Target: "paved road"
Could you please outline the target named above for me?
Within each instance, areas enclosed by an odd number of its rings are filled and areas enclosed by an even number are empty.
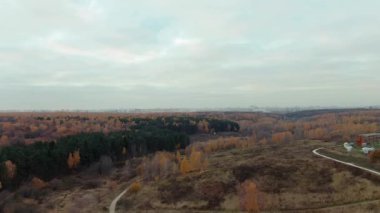
[[[376,175],[380,176],[380,172],[379,172],[375,170],[370,169],[356,165],[352,163],[346,162],[339,160],[336,159],[322,154],[318,153],[318,150],[320,150],[324,148],[319,148],[312,151],[315,155],[316,155],[333,161],[343,164],[353,167],[358,168],[365,171],[369,172]]]

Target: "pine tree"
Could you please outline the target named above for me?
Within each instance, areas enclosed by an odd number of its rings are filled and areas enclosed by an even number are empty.
[[[127,149],[124,147],[123,146],[122,153],[124,156],[127,156]]]
[[[75,151],[73,154],[73,158],[74,166],[75,168],[79,166],[80,162],[80,154],[79,150]]]

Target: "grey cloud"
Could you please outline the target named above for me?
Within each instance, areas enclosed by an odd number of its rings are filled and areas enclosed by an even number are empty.
[[[8,100],[0,105],[0,109],[34,109],[49,108],[92,109],[140,107],[144,108],[161,107],[218,107],[260,105],[290,106],[295,105],[338,105],[351,106],[380,104],[375,91],[380,89],[378,76],[380,40],[378,1],[370,0],[364,2],[329,0],[303,1],[299,0],[273,1],[264,0],[252,1],[247,0],[231,1],[172,1],[150,0],[138,1],[60,0],[56,1],[42,0],[37,2],[30,0],[5,0],[0,3],[0,95]]]

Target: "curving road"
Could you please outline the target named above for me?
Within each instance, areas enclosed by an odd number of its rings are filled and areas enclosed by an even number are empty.
[[[109,208],[109,213],[115,213],[115,211],[117,203],[124,194],[129,190],[130,186],[129,187],[119,194],[112,202]]]
[[[376,175],[380,176],[380,172],[379,172],[375,170],[370,169],[356,165],[352,163],[342,161],[325,155],[318,153],[318,150],[320,150],[324,148],[319,148],[312,151],[315,155],[334,161],[348,166],[349,166],[357,168],[371,173]]]
[[[312,151],[313,153],[314,154],[320,157],[334,161],[342,164],[360,169],[371,173],[376,175],[380,176],[380,172],[370,169],[356,165],[352,163],[342,161],[325,155],[318,153],[318,150],[324,149],[322,148],[317,148]],[[131,186],[130,186],[127,188],[118,195],[112,202],[109,209],[109,213],[115,213],[116,206],[121,197],[125,195],[128,190],[129,190]]]
[[[126,194],[130,188],[131,187],[131,183],[129,187],[128,187],[117,196],[112,202],[109,208],[109,213],[115,213],[116,211],[116,207],[117,203],[120,199],[120,198]],[[129,182],[132,183],[136,181],[141,181],[141,179],[133,179]]]

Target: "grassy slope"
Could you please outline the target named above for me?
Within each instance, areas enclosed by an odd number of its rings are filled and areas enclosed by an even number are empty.
[[[238,187],[239,183],[247,179],[255,180],[260,191],[259,200],[262,209],[266,211],[314,211],[319,209],[324,212],[334,211],[334,208],[344,209],[346,205],[353,209],[357,208],[362,211],[366,209],[380,208],[379,203],[375,201],[380,199],[380,180],[368,174],[333,163],[315,156],[310,152],[314,149],[321,146],[321,142],[296,142],[288,144],[274,145],[263,145],[244,150],[231,150],[218,152],[211,155],[209,161],[209,166],[206,171],[193,173],[183,176],[173,176],[163,180],[159,180],[145,185],[142,191],[136,195],[124,197],[120,202],[121,208],[135,211],[155,209],[166,211],[180,212],[188,210],[206,211],[235,211],[239,209]],[[323,143],[324,146],[330,147],[331,145]]]
[[[135,195],[128,194],[118,202],[118,209],[130,212],[213,212],[217,211],[230,212],[235,212],[239,210],[238,184],[247,179],[256,181],[259,191],[259,202],[264,212],[282,211],[291,212],[347,212],[364,212],[375,209],[380,209],[380,180],[376,177],[364,172],[329,161],[313,155],[311,151],[316,148],[323,146],[331,150],[337,150],[333,143],[311,142],[300,142],[276,145],[257,145],[252,148],[231,150],[215,152],[209,156],[209,165],[207,171],[191,173],[183,176],[175,175],[159,180],[144,184],[142,190]],[[72,212],[78,210],[82,212],[108,212],[108,207],[114,197],[127,186],[128,180],[125,176],[125,168],[116,169],[111,176],[92,180],[83,174],[65,178],[64,185],[73,185],[67,189],[61,189],[50,192],[37,203],[42,212]],[[97,184],[89,184],[93,181]]]
[[[380,171],[380,164],[378,163],[370,163],[369,159],[368,158],[365,154],[363,154],[361,150],[357,148],[353,149],[351,153],[347,153],[347,152],[343,147],[342,145],[337,145],[339,146],[333,146],[328,148],[330,149],[325,149],[319,150],[319,153],[324,154],[331,157],[347,162],[353,163],[357,165],[376,170]]]

